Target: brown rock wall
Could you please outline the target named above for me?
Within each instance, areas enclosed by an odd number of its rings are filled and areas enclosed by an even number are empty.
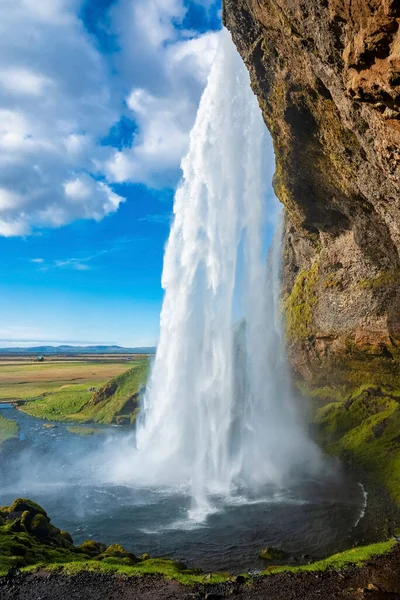
[[[332,366],[346,358],[354,358],[370,372],[372,360],[379,359],[385,372],[400,368],[400,1],[393,0],[224,0],[224,20],[250,72],[252,84],[273,139],[276,157],[275,189],[287,212],[284,257],[284,277],[285,305],[289,314],[288,345],[294,366],[304,377],[322,379],[321,373],[330,373]],[[313,288],[309,294],[306,288],[311,281]],[[305,306],[312,299],[312,307]]]

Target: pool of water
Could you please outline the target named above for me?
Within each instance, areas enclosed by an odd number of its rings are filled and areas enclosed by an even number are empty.
[[[0,453],[0,505],[8,504],[18,496],[30,497],[45,507],[55,525],[70,532],[76,544],[91,538],[108,543],[120,543],[138,555],[146,551],[153,556],[165,556],[183,560],[190,566],[198,566],[207,571],[226,570],[233,572],[261,570],[266,565],[257,556],[266,546],[276,546],[289,553],[292,560],[303,560],[305,555],[317,559],[348,548],[355,544],[377,541],[377,533],[369,529],[368,520],[363,518],[366,496],[361,485],[342,472],[329,470],[329,474],[317,478],[298,479],[289,486],[281,488],[266,486],[255,494],[240,489],[229,499],[217,497],[212,498],[213,511],[201,523],[189,519],[191,500],[184,487],[147,487],[113,482],[99,467],[107,453],[107,448],[123,448],[134,441],[131,434],[119,428],[106,428],[102,435],[82,436],[68,432],[67,425],[57,423],[54,429],[46,429],[47,422],[27,416],[10,405],[2,404],[0,408],[1,414],[18,422],[20,429],[19,440],[7,442]],[[110,475],[112,463],[106,466]]]

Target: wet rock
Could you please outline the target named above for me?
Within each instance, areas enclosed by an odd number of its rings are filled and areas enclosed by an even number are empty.
[[[106,548],[99,558],[103,559],[112,558],[128,559],[132,563],[138,562],[138,560],[134,554],[126,550],[122,545],[118,544],[113,544]]]
[[[71,535],[67,531],[61,530],[60,532],[60,536],[64,539],[71,544],[73,544],[73,539]]]
[[[106,548],[106,545],[101,543],[96,542],[93,540],[88,540],[84,542],[78,547],[80,551],[81,551],[92,556],[97,556],[105,552]]]
[[[287,553],[286,553],[278,548],[273,547],[269,547],[262,550],[259,555],[259,558],[270,561],[277,560],[282,560],[287,558],[288,557]]]
[[[33,516],[37,514],[41,514],[47,516],[46,512],[41,506],[34,502],[28,499],[18,498],[13,503],[8,510],[10,515],[17,513],[21,513],[21,514],[25,511],[27,511]]]
[[[30,526],[30,532],[36,537],[43,539],[49,537],[51,530],[50,523],[47,517],[42,514],[38,513],[32,519]]]

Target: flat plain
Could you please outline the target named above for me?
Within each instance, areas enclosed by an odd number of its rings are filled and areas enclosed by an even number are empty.
[[[132,355],[91,355],[57,356],[46,357],[44,362],[39,362],[37,358],[29,355],[23,356],[4,355],[0,357],[0,400],[29,400],[40,396],[46,393],[52,393],[70,388],[84,390],[94,387],[99,387],[110,379],[120,375],[133,366],[144,357]]]

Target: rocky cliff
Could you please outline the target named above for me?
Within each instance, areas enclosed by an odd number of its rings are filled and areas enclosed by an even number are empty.
[[[274,143],[276,158],[275,190],[286,209],[284,264],[284,304],[286,315],[289,352],[294,369],[303,380],[318,388],[334,381],[345,389],[364,383],[383,383],[398,387],[400,380],[400,33],[400,1],[391,0],[224,0],[223,18],[250,72],[252,84]]]

